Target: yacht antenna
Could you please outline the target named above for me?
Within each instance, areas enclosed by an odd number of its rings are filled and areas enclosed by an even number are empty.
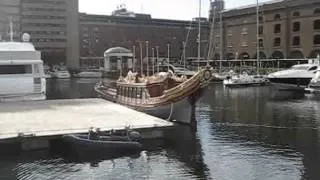
[[[13,28],[12,17],[9,18],[10,23],[9,21],[10,31],[10,41],[13,42]]]

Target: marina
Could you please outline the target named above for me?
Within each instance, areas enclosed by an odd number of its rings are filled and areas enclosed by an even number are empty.
[[[195,105],[195,117],[196,126],[177,125],[165,132],[163,138],[150,140],[143,142],[144,151],[139,154],[132,156],[92,159],[88,157],[84,160],[70,160],[66,157],[55,153],[51,150],[31,151],[24,152],[17,156],[1,156],[0,167],[0,176],[4,179],[50,179],[54,178],[75,179],[107,179],[111,177],[115,179],[130,179],[134,173],[135,179],[168,179],[172,178],[181,179],[223,179],[227,176],[231,179],[264,179],[270,176],[266,179],[299,179],[305,177],[309,179],[316,179],[320,176],[317,165],[320,161],[318,157],[319,151],[319,127],[317,110],[320,106],[319,96],[305,95],[300,93],[276,92],[272,86],[238,88],[234,89],[224,88],[222,84],[210,84]],[[100,79],[79,80],[75,79],[50,80],[47,82],[48,92],[46,96],[50,99],[69,98],[95,98],[95,94],[90,88]],[[53,84],[60,88],[54,89]],[[100,101],[105,104],[105,99]]]
[[[138,2],[112,0],[97,2],[82,0],[53,0],[47,1],[31,0],[0,1],[0,61],[0,179],[10,180],[83,179],[155,180],[188,179],[246,180],[257,179],[267,180],[282,179],[318,180],[320,176],[319,166],[320,162],[320,48],[320,1],[286,0],[264,1],[256,0],[255,4],[241,7],[239,2],[220,0],[171,2],[170,7],[145,0]],[[134,6],[141,5],[140,11]]]

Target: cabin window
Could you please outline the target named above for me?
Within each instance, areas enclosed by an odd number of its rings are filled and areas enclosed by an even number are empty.
[[[314,10],[314,14],[317,15],[319,15],[320,13],[320,8],[318,8]]]
[[[34,74],[39,74],[40,72],[39,66],[40,65],[36,64],[34,66]]]
[[[307,71],[312,71],[317,69],[317,66],[314,66],[312,67]]]
[[[0,68],[0,74],[32,74],[32,65],[1,65]]]
[[[41,84],[41,78],[34,78],[34,84]]]

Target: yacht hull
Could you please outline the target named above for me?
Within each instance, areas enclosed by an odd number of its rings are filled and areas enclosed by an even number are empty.
[[[311,79],[312,78],[268,78],[272,85],[274,85],[277,89],[282,90],[302,90],[307,87]]]
[[[193,116],[194,115],[195,99],[191,97],[187,97],[183,99],[174,103],[156,107],[148,108],[138,108],[130,107],[132,108],[139,111],[165,120],[182,123],[183,124],[191,124],[194,119]]]

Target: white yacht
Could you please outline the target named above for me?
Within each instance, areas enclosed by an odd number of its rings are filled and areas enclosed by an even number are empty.
[[[67,79],[71,78],[71,76],[69,72],[70,71],[67,71],[65,67],[61,66],[62,67],[54,68],[54,69],[52,73],[51,73],[53,78],[63,79]]]
[[[174,66],[171,64],[167,65],[169,64],[161,64],[163,65],[158,65],[159,71],[162,72],[166,72],[168,71],[168,67],[175,75],[180,76],[184,75],[184,76],[188,77],[188,78],[193,76],[193,75],[197,72],[189,70],[183,67],[180,67]]]
[[[86,70],[88,71],[83,71],[78,73],[74,75],[74,77],[81,78],[101,78],[102,76],[102,71],[96,70]]]
[[[267,85],[269,84],[269,80],[264,77],[265,76],[257,75],[248,75],[247,73],[243,73],[241,74],[230,76],[223,80],[223,82],[224,86],[231,87],[248,86],[260,86]]]
[[[28,42],[31,37],[27,34],[23,34],[23,42],[0,42],[0,102],[16,101],[33,100],[42,100],[46,99],[46,82],[43,65],[43,61],[41,59],[41,53],[35,50],[34,46]]]
[[[310,81],[315,75],[316,71],[320,69],[319,67],[319,63],[313,62],[312,63],[302,64],[295,65],[288,69],[269,74],[267,78],[269,79],[269,81],[279,89],[286,90],[304,90],[308,85]]]

